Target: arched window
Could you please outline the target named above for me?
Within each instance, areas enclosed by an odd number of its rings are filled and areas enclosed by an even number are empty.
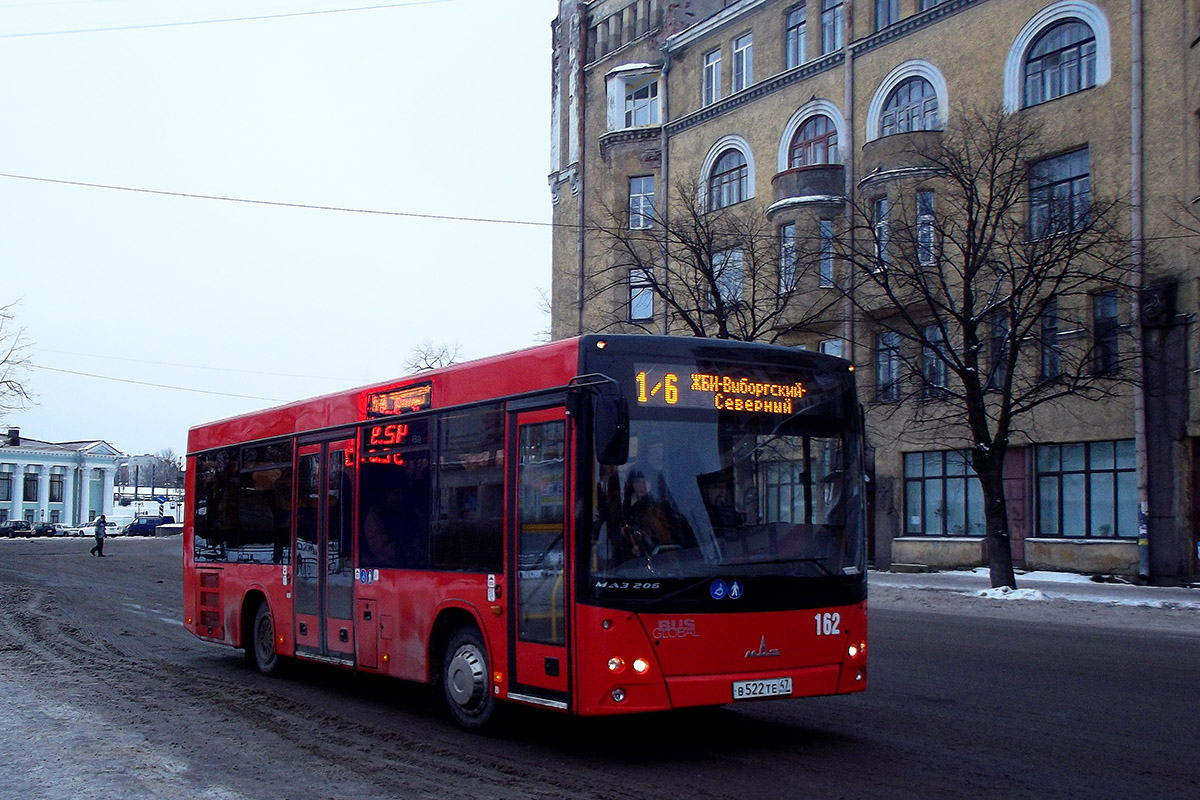
[[[883,136],[921,130],[935,130],[939,128],[937,95],[932,84],[921,76],[913,76],[900,83],[887,97],[880,116],[879,135]]]
[[[807,120],[799,129],[793,138],[790,146],[789,168],[823,164],[839,164],[838,141],[837,129],[833,121],[826,115],[816,115]]]
[[[717,160],[708,179],[708,205],[710,210],[715,210],[739,203],[748,196],[748,165],[745,157],[739,150],[731,148],[723,152]]]
[[[1091,27],[1078,19],[1068,19],[1054,24],[1041,33],[1030,48],[1024,63],[1024,106],[1031,106],[1092,87],[1096,85],[1096,39]]]

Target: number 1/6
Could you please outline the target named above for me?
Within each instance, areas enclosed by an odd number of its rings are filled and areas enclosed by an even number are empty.
[[[647,392],[648,381],[646,371],[641,371],[636,376],[638,390],[637,399],[638,403],[648,403],[650,398],[662,391],[665,402],[670,405],[675,405],[678,401],[677,375],[673,373],[667,373],[664,379],[655,383]]]

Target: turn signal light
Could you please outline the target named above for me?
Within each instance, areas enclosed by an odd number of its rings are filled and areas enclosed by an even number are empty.
[[[619,657],[611,657],[607,663],[610,672],[617,673],[623,671],[625,664],[624,660]],[[635,669],[636,667],[636,661],[635,663]]]

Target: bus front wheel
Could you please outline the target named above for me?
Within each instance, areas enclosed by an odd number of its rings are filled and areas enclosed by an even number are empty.
[[[475,627],[465,626],[458,629],[451,638],[444,655],[442,674],[442,688],[446,705],[455,722],[464,728],[474,730],[484,728],[495,711],[496,702],[492,694],[490,675],[486,651],[481,635]]]
[[[273,619],[268,603],[264,600],[259,603],[254,617],[251,641],[251,647],[254,663],[259,672],[264,675],[270,676],[278,674],[282,668],[283,660],[275,651],[275,635]]]

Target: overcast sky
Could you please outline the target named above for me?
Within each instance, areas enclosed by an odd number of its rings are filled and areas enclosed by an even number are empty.
[[[185,449],[188,427],[250,410],[399,376],[418,343],[460,343],[463,357],[476,358],[533,344],[550,323],[539,309],[539,289],[550,288],[549,227],[421,218],[205,199],[195,195],[331,208],[548,223],[550,32],[556,0],[69,0],[0,0],[0,304],[11,303],[34,367],[23,375],[36,403],[3,419],[29,437],[51,441],[104,439],[127,454]],[[78,184],[192,195],[187,197]]]

